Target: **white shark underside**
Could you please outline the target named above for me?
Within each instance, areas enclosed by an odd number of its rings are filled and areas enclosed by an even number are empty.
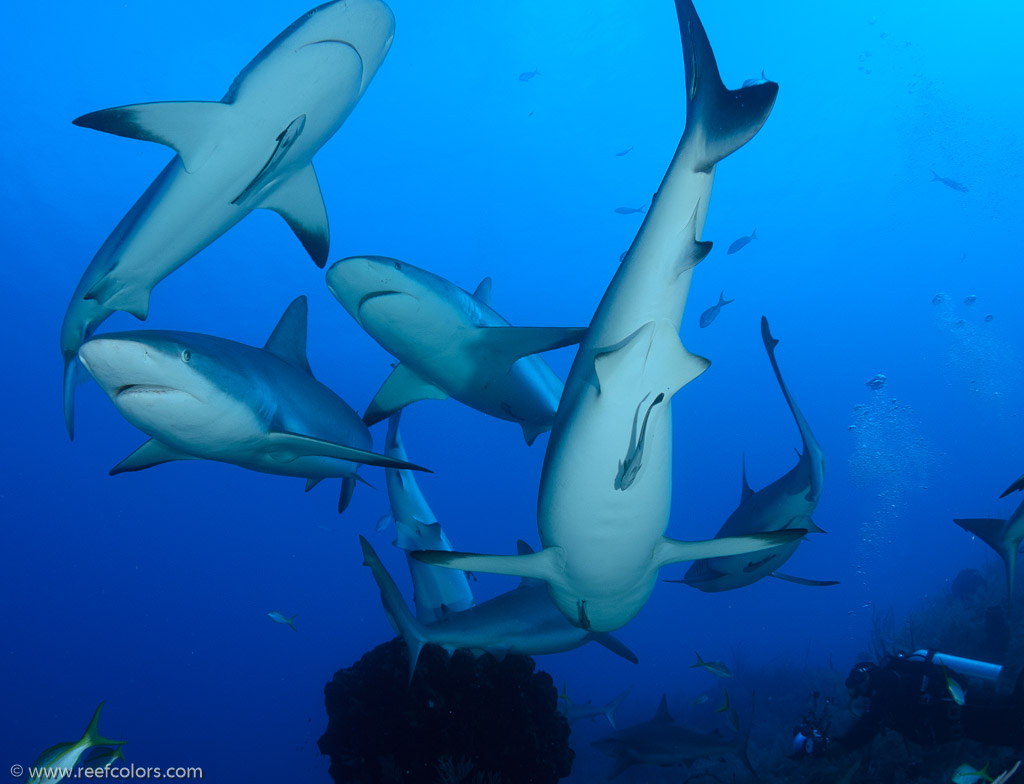
[[[634,663],[638,661],[634,653],[609,634],[588,632],[568,622],[553,604],[543,583],[525,578],[519,587],[461,612],[449,614],[435,623],[423,624],[410,613],[396,585],[367,540],[360,536],[365,565],[369,566],[380,591],[385,612],[394,630],[401,635],[409,650],[409,676],[411,681],[422,646],[434,643],[449,652],[466,648],[476,655],[489,653],[500,659],[510,653],[530,656],[566,652],[593,641]],[[520,541],[519,552],[529,554],[530,548]]]
[[[402,261],[386,257],[364,256],[338,260],[327,272],[327,286],[335,297],[366,332],[400,361],[367,408],[363,420],[370,426],[405,406],[420,400],[453,398],[488,415],[520,424],[528,445],[552,426],[563,384],[537,353],[578,343],[584,332],[582,328],[514,327],[490,306],[491,279],[485,278],[473,294],[434,274]]]
[[[307,478],[307,490],[324,478],[342,477],[339,512],[347,506],[359,476],[356,472],[360,464],[409,469],[419,468],[411,463],[371,452],[372,439],[361,419],[340,397],[313,377],[306,356],[306,299],[301,296],[291,304],[262,349],[203,334],[148,330],[105,334],[86,341],[80,350],[81,361],[122,415],[152,438],[110,471],[114,474],[141,470],[174,460],[205,459],[230,463],[259,472]]]
[[[820,498],[824,476],[824,455],[809,426],[783,380],[774,353],[778,341],[771,336],[767,320],[762,316],[761,325],[762,338],[778,383],[799,429],[803,448],[797,465],[774,482],[756,492],[749,487],[744,466],[740,506],[729,516],[715,538],[797,528],[820,533],[811,518]],[[776,571],[792,556],[799,544],[799,540],[782,546],[763,550],[753,555],[726,556],[699,560],[690,567],[684,580],[671,580],[667,582],[682,582],[706,592],[715,592],[736,589],[753,583],[768,575],[806,585],[834,585],[835,581],[814,581],[782,574]]]
[[[465,572],[438,568],[423,563],[409,556],[410,552],[423,549],[452,551],[452,547],[440,524],[423,495],[412,471],[405,469],[385,468],[386,485],[391,511],[377,526],[380,531],[389,521],[394,521],[397,532],[395,545],[405,551],[414,587],[414,601],[417,619],[423,623],[431,623],[439,620],[449,612],[466,610],[474,604],[474,598]],[[401,411],[390,416],[384,453],[388,457],[403,461],[408,459],[399,428]]]
[[[74,124],[118,135],[166,144],[177,153],[106,240],[86,270],[71,299],[61,331],[61,348],[64,361],[64,412],[69,435],[73,436],[73,396],[78,377],[76,361],[79,347],[114,310],[123,310],[145,320],[153,287],[258,207],[279,212],[320,267],[326,263],[329,243],[327,215],[312,162],[313,155],[335,133],[354,108],[389,49],[394,29],[393,14],[381,0],[336,0],[310,11],[284,31],[241,71],[221,101],[149,103],[104,110],[79,117]]]
[[[797,539],[803,532],[789,531],[701,543],[680,542],[666,538],[672,487],[671,396],[706,369],[710,363],[685,351],[678,334],[694,267],[710,252],[710,243],[699,240],[705,220],[716,164],[753,137],[768,116],[779,87],[770,81],[729,92],[722,84],[707,36],[689,0],[676,0],[684,54],[687,119],[680,143],[638,234],[599,305],[569,375],[547,449],[538,498],[538,524],[544,551],[525,558],[438,554],[417,555],[429,562],[476,571],[523,575],[545,579],[560,610],[573,622],[593,630],[612,631],[632,619],[649,597],[661,566],[702,557],[747,552]]]

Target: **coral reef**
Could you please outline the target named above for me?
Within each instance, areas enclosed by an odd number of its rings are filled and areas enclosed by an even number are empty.
[[[319,743],[320,752],[331,757],[330,775],[337,784],[499,784],[549,784],[569,775],[575,754],[568,746],[569,726],[564,716],[557,711],[557,692],[549,674],[536,671],[532,658],[510,655],[500,662],[488,655],[477,658],[461,650],[450,656],[436,646],[425,646],[411,684],[407,682],[408,660],[406,646],[397,638],[365,654],[355,665],[336,673],[324,689],[329,724]]]

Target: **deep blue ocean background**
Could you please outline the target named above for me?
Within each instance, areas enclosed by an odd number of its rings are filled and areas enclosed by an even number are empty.
[[[594,645],[537,661],[578,700],[603,701],[634,684],[620,722],[647,720],[665,691],[679,719],[714,679],[690,667],[694,650],[738,668],[828,666],[844,671],[869,644],[872,613],[893,607],[897,618],[945,590],[960,569],[993,563],[993,553],[952,523],[952,517],[1008,517],[1019,501],[997,495],[1023,471],[1024,335],[1020,226],[1022,175],[1020,9],[1002,2],[704,2],[697,5],[728,86],[764,73],[781,85],[775,110],[755,140],[719,165],[704,237],[716,247],[696,271],[682,332],[685,345],[714,364],[675,398],[675,479],[670,537],[710,538],[739,501],[741,454],[756,489],[793,467],[799,438],[759,341],[759,318],[769,317],[783,374],[828,457],[826,483],[815,521],[829,533],[803,544],[785,571],[842,584],[812,589],[768,579],[734,593],[704,594],[685,586],[660,584],[640,616],[616,634],[641,657],[635,666]],[[106,472],[144,440],[91,381],[77,390],[77,439],[69,443],[61,416],[58,330],[70,295],[94,252],[171,156],[166,148],[76,128],[70,120],[95,109],[146,101],[219,99],[238,72],[262,47],[308,8],[307,0],[94,0],[89,3],[11,4],[0,27],[3,285],[2,622],[0,767],[31,763],[48,745],[78,738],[99,701],[107,700],[101,726],[137,765],[199,765],[216,781],[330,781],[315,742],[324,729],[323,686],[333,673],[392,636],[356,537],[367,535],[411,599],[404,559],[373,526],[387,507],[382,471],[370,468],[344,516],[336,515],[337,481],[303,495],[302,482],[197,460],[110,478]],[[683,68],[674,4],[667,1],[392,2],[397,29],[390,53],[351,118],[314,159],[332,226],[330,261],[357,254],[389,255],[424,267],[471,291],[485,275],[494,279],[493,306],[515,325],[586,325],[642,219],[612,210],[649,203],[684,129]],[[309,356],[315,375],[361,412],[386,376],[391,359],[335,302],[318,271],[279,216],[258,210],[156,288],[147,327],[204,332],[260,346],[294,296],[310,297]],[[435,470],[419,483],[457,550],[510,553],[518,537],[536,544],[536,492],[547,436],[528,449],[518,428],[446,400],[412,406],[401,421],[410,458]],[[603,780],[608,762],[588,746],[606,727],[575,725],[576,781]],[[696,320],[722,290],[734,300],[706,330]],[[514,579],[484,576],[473,586],[479,600],[514,586]],[[783,733],[799,718],[768,709],[761,720]],[[546,356],[563,379],[574,355],[568,348]],[[297,634],[266,619],[269,610],[296,615]],[[759,239],[733,256],[724,248],[756,227]],[[932,180],[931,169],[969,187],[960,193]],[[119,312],[100,331],[139,327]],[[889,379],[879,392],[865,385],[878,372]],[[711,728],[709,713],[693,716],[693,725]]]

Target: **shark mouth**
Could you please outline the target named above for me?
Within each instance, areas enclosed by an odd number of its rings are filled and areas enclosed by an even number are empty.
[[[120,398],[126,396],[145,394],[148,395],[159,395],[176,393],[185,394],[189,394],[181,390],[166,386],[151,384],[128,384],[118,388],[115,393],[115,397]]]
[[[360,311],[366,303],[376,298],[394,295],[402,294],[403,292],[392,290],[379,290],[368,293],[361,298],[356,309]]]

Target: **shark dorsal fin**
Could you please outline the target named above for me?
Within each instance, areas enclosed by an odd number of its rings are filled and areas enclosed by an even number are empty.
[[[306,353],[307,331],[307,299],[304,295],[295,299],[288,307],[265,344],[264,349],[290,364],[312,375]]]
[[[673,720],[669,712],[667,701],[667,695],[663,695],[663,696],[654,717],[654,721],[671,721]]]
[[[491,302],[492,280],[489,276],[484,278],[477,287],[473,294],[474,297],[490,307]]]
[[[742,480],[741,499],[741,503],[747,500],[750,496],[754,495],[754,492],[749,485],[747,477],[745,461],[745,454],[742,455]]]

